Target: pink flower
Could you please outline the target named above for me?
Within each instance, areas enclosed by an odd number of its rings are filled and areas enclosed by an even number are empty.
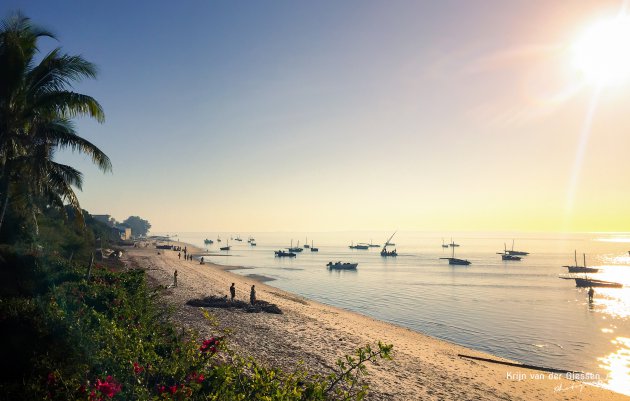
[[[200,374],[196,379],[197,383],[201,383],[203,382],[205,378],[203,374]]]
[[[177,387],[178,389],[177,385],[172,385],[174,386],[169,387],[169,389],[171,393],[171,394],[175,394],[177,391]]]
[[[133,365],[133,369],[135,374],[138,374],[144,371],[144,367],[136,362],[134,362]]]
[[[97,379],[97,383],[95,385],[96,390],[97,390],[106,396],[112,398],[121,391],[122,385],[118,383],[116,383],[112,376],[108,375],[105,381],[101,381],[100,379]]]
[[[219,343],[219,340],[213,337],[207,340],[204,340],[200,348],[199,347],[200,351],[204,352],[210,351],[211,353],[215,353],[216,351],[216,347]]]

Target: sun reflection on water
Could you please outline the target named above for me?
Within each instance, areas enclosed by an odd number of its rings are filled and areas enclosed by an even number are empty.
[[[617,347],[616,351],[604,357],[598,358],[600,363],[600,367],[606,370],[608,374],[606,380],[605,387],[617,392],[630,395],[630,380],[627,379],[630,377],[630,338],[622,337],[618,337],[611,342]]]

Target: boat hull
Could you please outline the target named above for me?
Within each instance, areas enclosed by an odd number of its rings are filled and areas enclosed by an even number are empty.
[[[599,269],[580,266],[563,266],[567,268],[568,268],[568,272],[571,273],[597,273],[601,270]]]
[[[470,265],[471,263],[470,261],[456,258],[439,258],[441,259],[445,259],[449,261],[449,265]]]
[[[292,252],[276,251],[275,252],[275,256],[278,257],[296,257],[296,254]]]
[[[329,263],[328,262],[327,267],[332,270],[356,270],[358,263]]]
[[[617,288],[622,288],[623,284],[598,280],[589,279],[575,278],[576,287],[594,287]]]

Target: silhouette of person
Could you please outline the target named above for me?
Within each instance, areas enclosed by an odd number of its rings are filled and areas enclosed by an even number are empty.
[[[588,292],[588,295],[589,303],[592,303],[593,302],[594,290],[591,286]]]
[[[256,301],[256,294],[255,285],[253,285],[251,286],[250,297],[250,304],[253,305]]]
[[[178,253],[178,259],[181,259],[181,253],[182,252]]]
[[[202,256],[200,260],[200,264],[204,264],[204,257]]]
[[[235,283],[232,283],[231,288],[230,286],[230,291],[231,301],[234,301],[235,295]]]
[[[175,270],[173,280],[174,278],[173,286],[176,287],[177,287],[177,282],[178,272],[179,271]]]

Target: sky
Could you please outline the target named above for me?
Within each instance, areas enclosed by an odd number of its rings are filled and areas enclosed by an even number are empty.
[[[81,118],[77,123],[79,133],[100,147],[112,159],[113,173],[102,174],[85,156],[64,152],[58,158],[84,172],[84,189],[78,194],[82,207],[95,214],[111,214],[119,221],[136,214],[150,221],[154,232],[209,231],[305,231],[369,230],[466,231],[628,231],[630,190],[630,85],[626,81],[604,86],[590,82],[583,68],[575,65],[574,48],[581,34],[596,21],[620,15],[620,1],[357,1],[265,1],[108,2],[4,0],[0,6],[2,18],[19,9],[36,23],[54,31],[59,41],[42,40],[42,53],[60,45],[68,54],[81,54],[99,67],[98,79],[79,83],[74,90],[96,97],[106,112],[105,124]],[[616,46],[614,54],[630,54],[630,39]]]

